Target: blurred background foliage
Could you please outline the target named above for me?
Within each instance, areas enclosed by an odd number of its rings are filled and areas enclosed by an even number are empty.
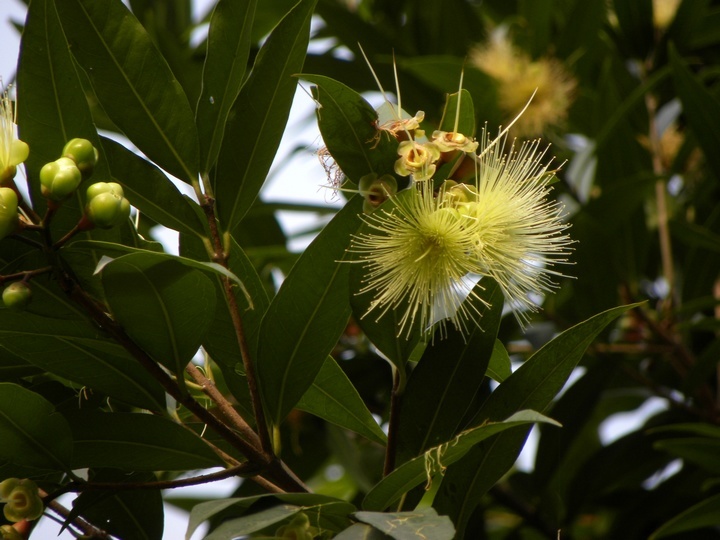
[[[720,538],[720,167],[720,2],[715,0],[319,0],[304,72],[329,76],[360,92],[378,91],[360,51],[361,45],[386,90],[394,92],[393,61],[397,66],[403,106],[411,115],[422,109],[429,127],[439,124],[445,94],[456,91],[461,70],[474,103],[478,126],[487,122],[492,130],[518,113],[507,105],[526,101],[537,87],[537,94],[526,115],[539,119],[519,138],[540,136],[551,143],[559,178],[552,192],[565,203],[575,245],[574,262],[556,295],[549,297],[524,334],[511,316],[504,318],[499,335],[516,365],[560,331],[618,304],[645,301],[643,308],[629,312],[587,352],[573,382],[547,413],[565,427],[539,427],[533,435],[536,451],[488,492],[475,512],[465,536],[474,539],[526,539],[569,538]],[[377,481],[365,472],[379,470],[380,449],[299,411],[292,412],[285,433],[286,463],[320,493],[358,499]],[[206,21],[193,20],[190,0],[129,0],[130,7],[147,30],[193,104],[200,91],[205,42],[196,39]],[[271,291],[278,271],[285,274],[296,257],[285,248],[287,239],[274,214],[278,206],[257,202],[235,234]],[[386,415],[391,383],[388,369],[352,323],[333,352],[373,413]],[[295,2],[291,0],[266,0],[258,2],[251,63],[263,38]],[[92,115],[98,127],[114,131],[112,123],[96,105]],[[242,484],[236,496],[252,495],[254,484]],[[308,208],[287,203],[281,209],[302,211]]]

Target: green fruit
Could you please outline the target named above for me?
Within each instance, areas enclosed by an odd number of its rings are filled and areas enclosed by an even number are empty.
[[[80,138],[74,138],[67,142],[62,151],[62,155],[73,160],[80,171],[86,176],[90,175],[99,157],[98,152],[89,140]]]
[[[122,188],[118,183],[99,183],[91,185],[87,191],[88,201],[86,209],[86,213],[90,221],[98,227],[105,228],[110,228],[121,223],[129,217],[130,213],[130,206],[129,201],[123,197],[123,192]]]
[[[64,199],[77,189],[82,180],[82,175],[76,164],[72,159],[66,157],[62,157],[55,161],[48,163],[41,168],[40,175],[41,189],[43,196],[59,202]]]
[[[2,295],[3,302],[6,308],[16,311],[23,311],[30,301],[32,296],[32,291],[26,283],[18,281],[19,282],[13,282],[4,289]]]
[[[14,232],[17,227],[18,219],[18,198],[16,193],[12,188],[0,187],[0,239],[5,237]]]

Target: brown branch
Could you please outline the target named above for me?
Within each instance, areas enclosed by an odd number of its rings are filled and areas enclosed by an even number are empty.
[[[93,539],[106,540],[110,540],[110,535],[105,531],[93,525],[78,515],[72,521],[73,526],[82,532],[86,536]],[[49,495],[42,490],[38,491],[47,509],[51,510],[58,515],[65,521],[70,517],[70,511],[66,507],[54,500],[58,495],[53,494]]]

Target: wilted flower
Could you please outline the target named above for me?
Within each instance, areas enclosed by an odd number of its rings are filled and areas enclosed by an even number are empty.
[[[461,133],[455,132],[448,132],[436,130],[432,135],[432,142],[439,148],[441,152],[450,152],[454,151],[473,152],[478,148],[478,142],[474,140],[474,138],[465,136]]]
[[[15,109],[6,92],[0,96],[0,184],[4,184],[15,176],[17,166],[27,159],[29,152],[29,148],[26,143],[16,138],[15,131]]]
[[[398,335],[410,330],[417,318],[423,332],[436,322],[448,319],[461,330],[466,330],[468,320],[478,322],[479,314],[470,302],[464,302],[478,276],[489,276],[497,281],[521,324],[527,321],[527,312],[537,310],[529,294],[552,290],[555,286],[551,277],[563,275],[553,268],[555,264],[567,262],[571,241],[564,232],[567,227],[561,220],[562,206],[547,197],[552,174],[542,160],[546,151],[540,151],[538,142],[524,143],[517,152],[512,146],[505,155],[506,133],[493,142],[484,130],[481,142],[474,185],[447,182],[435,194],[432,181],[416,182],[407,190],[391,197],[392,207],[382,207],[365,218],[366,229],[355,236],[350,249],[366,266],[365,286],[360,292],[374,294],[368,312],[378,312],[380,318],[390,309],[404,309],[399,324]]]
[[[517,120],[512,132],[518,136],[529,137],[541,135],[547,126],[561,124],[566,118],[576,83],[559,61],[549,58],[533,60],[526,54],[514,47],[504,32],[495,32],[487,44],[477,48],[471,54],[470,59],[472,63],[497,81],[500,107],[509,116],[516,114],[536,92],[525,113]]]

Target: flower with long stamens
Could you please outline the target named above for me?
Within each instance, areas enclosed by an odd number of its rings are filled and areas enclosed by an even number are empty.
[[[366,227],[354,237],[350,249],[366,266],[365,286],[359,294],[371,292],[374,296],[367,314],[378,311],[378,319],[389,310],[404,307],[405,311],[400,317],[398,335],[413,328],[417,319],[423,332],[444,313],[457,327],[464,327],[466,319],[472,319],[474,314],[462,303],[458,309],[458,297],[470,295],[472,286],[465,283],[463,278],[470,273],[477,273],[482,269],[473,255],[477,238],[465,227],[475,227],[475,221],[462,216],[459,211],[446,205],[441,198],[433,197],[432,182],[421,182],[391,198],[391,209],[382,207],[372,214],[364,216]]]
[[[6,92],[3,92],[0,98],[0,184],[4,184],[14,178],[17,166],[27,159],[29,152],[29,148],[26,143],[16,138],[15,123],[15,109]]]
[[[488,276],[497,281],[522,326],[528,320],[528,313],[537,309],[529,295],[549,291],[555,287],[552,277],[563,275],[553,267],[566,262],[572,242],[565,232],[567,225],[562,222],[562,206],[547,197],[552,176],[538,142],[524,143],[518,151],[512,146],[506,155],[506,133],[492,141],[483,130],[474,185],[446,182],[436,194],[430,181],[416,182],[407,190],[391,197],[392,208],[383,207],[365,218],[366,228],[355,236],[350,248],[366,266],[365,285],[360,292],[374,294],[367,314],[375,312],[381,317],[390,309],[403,309],[397,335],[410,330],[418,318],[423,332],[438,320],[448,319],[461,330],[466,330],[468,320],[479,324],[479,314],[465,298],[472,294],[472,276]]]

